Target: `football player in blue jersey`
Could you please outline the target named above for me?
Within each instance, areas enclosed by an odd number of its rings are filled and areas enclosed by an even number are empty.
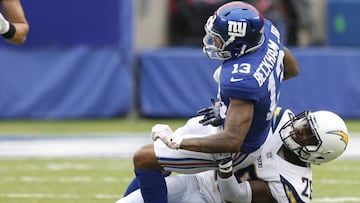
[[[264,144],[261,154],[254,163],[248,167],[233,172],[232,165],[232,159],[222,160],[219,164],[219,169],[216,176],[213,170],[190,175],[181,175],[171,176],[166,178],[168,192],[168,201],[171,203],[219,203],[223,202],[260,203],[268,203],[273,202],[286,203],[290,202],[305,203],[310,203],[312,200],[312,177],[311,164],[319,165],[333,160],[339,157],[345,150],[348,144],[348,131],[343,119],[333,112],[323,110],[319,111],[304,111],[296,116],[291,110],[278,107],[275,111],[272,123],[272,128],[273,134],[269,135]],[[129,185],[127,195],[115,203],[140,203],[144,202],[137,184]],[[189,128],[193,132],[207,134],[202,125],[197,122],[203,118],[195,117],[190,119],[183,128]],[[217,112],[208,117],[209,119],[216,118],[222,118],[219,114],[219,107],[209,107]],[[210,131],[211,134],[211,127],[207,127]],[[215,124],[213,121],[209,124]]]
[[[29,25],[26,19],[20,0],[1,0],[0,3],[1,7],[0,18],[0,33],[6,41],[7,41],[16,45],[20,45],[24,43],[26,39],[29,29]]]
[[[189,131],[185,132],[182,128],[178,129],[173,133],[169,126],[160,124],[154,126],[151,133],[154,143],[144,146],[135,153],[133,158],[134,162],[135,173],[141,188],[141,192],[146,203],[167,203],[167,194],[166,183],[161,170],[172,171],[188,174],[214,169],[218,169],[218,161],[231,157],[234,169],[245,168],[254,162],[261,152],[262,146],[271,131],[271,121],[273,113],[277,105],[282,81],[298,75],[297,61],[289,50],[282,45],[279,31],[251,5],[240,1],[225,4],[215,11],[214,15],[209,18],[205,26],[206,35],[203,39],[204,46],[203,50],[208,57],[224,61],[215,74],[215,79],[219,85],[218,100],[222,106],[223,124],[221,128],[213,128],[210,134],[200,134]]]

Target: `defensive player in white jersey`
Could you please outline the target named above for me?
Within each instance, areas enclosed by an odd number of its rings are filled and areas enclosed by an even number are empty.
[[[219,203],[223,202],[258,203],[268,203],[272,202],[287,203],[306,203],[311,202],[312,180],[311,164],[320,164],[328,162],[337,158],[345,151],[348,143],[348,132],[344,121],[337,115],[329,111],[314,111],[316,112],[305,111],[295,116],[290,110],[277,108],[272,125],[275,133],[269,135],[265,143],[261,154],[253,165],[237,171],[233,174],[231,159],[220,163],[218,174],[216,176],[213,170],[192,175],[180,175],[167,177],[166,179],[168,190],[168,199],[169,203]],[[197,117],[189,120],[183,128],[193,131],[197,131],[207,134],[206,130],[212,131],[211,126],[203,127],[197,123],[202,118]],[[139,189],[134,191],[115,203],[139,203],[144,202]]]
[[[152,145],[146,145],[136,152],[134,156],[135,173],[140,183],[141,191],[146,203],[167,203],[166,181],[161,173],[162,169],[184,173],[193,173],[218,168],[217,161],[229,157],[233,158],[234,169],[243,168],[253,163],[261,152],[261,148],[271,130],[271,121],[279,96],[282,81],[290,78],[298,74],[298,68],[296,60],[288,49],[282,45],[279,31],[251,5],[243,2],[239,1],[225,4],[215,11],[214,15],[209,18],[205,26],[206,35],[203,40],[204,44],[204,52],[211,58],[223,60],[219,77],[219,99],[224,106],[226,114],[226,118],[223,129],[201,137],[195,132],[189,132],[185,135],[181,133],[173,133],[167,125],[155,125],[153,131],[153,140],[159,139]],[[184,136],[175,136],[180,134]]]
[[[218,178],[218,185],[222,195],[222,199],[231,202],[264,202],[296,203],[311,202],[312,196],[312,177],[311,164],[315,164],[319,165],[335,159],[341,155],[346,149],[348,142],[348,131],[344,122],[339,116],[332,112],[328,111],[305,111],[295,116],[292,111],[278,108],[274,115],[273,126],[274,134],[267,139],[260,157],[257,160],[255,164],[242,171],[235,172],[235,176],[230,176],[232,171],[228,170],[229,173],[218,173],[223,178]],[[251,188],[253,192],[252,199],[257,201],[251,201],[251,193],[246,194],[238,185],[241,179],[248,178],[249,173],[251,180],[259,180],[255,183],[250,182]],[[248,201],[239,201],[239,198],[243,200],[245,195]],[[229,167],[232,164],[228,163]]]

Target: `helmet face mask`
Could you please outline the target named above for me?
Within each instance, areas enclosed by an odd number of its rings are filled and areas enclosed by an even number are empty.
[[[225,51],[226,44],[224,40],[221,35],[213,31],[212,32],[213,22],[216,17],[214,16],[210,16],[204,28],[206,32],[206,34],[203,39],[204,46],[203,49],[204,53],[210,58],[217,59],[221,59],[225,60],[231,58],[231,54],[230,51]]]
[[[213,16],[210,16],[205,26],[206,35],[204,36],[203,41],[204,46],[203,49],[204,53],[209,57],[215,59],[226,60],[235,57],[239,57],[245,54],[256,50],[263,44],[264,40],[263,31],[264,33],[264,20],[260,13],[251,5],[243,2],[232,2],[222,6],[215,12]],[[215,37],[221,40],[221,47],[215,44],[216,40]]]
[[[345,151],[348,141],[348,132],[345,124],[341,118],[332,112],[326,111],[318,111],[313,113],[309,111],[306,111],[295,116],[283,126],[280,132],[280,136],[285,146],[298,156],[298,158],[304,162],[316,164],[319,164],[331,161],[339,156]]]

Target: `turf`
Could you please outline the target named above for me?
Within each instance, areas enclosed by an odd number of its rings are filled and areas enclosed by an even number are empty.
[[[0,203],[46,203],[50,202],[55,203],[74,203],[85,202],[89,203],[102,202],[114,202],[118,199],[133,176],[132,169],[132,165],[129,159],[53,159],[34,159],[30,160],[22,159],[13,159],[9,160],[0,160],[0,169],[1,173],[0,182]]]
[[[150,132],[153,125],[158,123],[162,123],[170,125],[174,129],[185,124],[186,120],[181,118],[175,119],[162,119],[140,118],[133,119],[131,118],[119,118],[115,119],[97,119],[75,120],[0,120],[0,134],[27,134],[32,133],[43,134],[47,134],[51,135],[53,133],[62,134],[71,133],[89,133],[134,132]],[[360,119],[358,120],[345,120],[348,128],[349,132],[360,132]]]
[[[116,119],[97,119],[75,120],[0,120],[0,134],[50,134],[55,133],[59,134],[63,133],[64,135],[68,133],[105,133],[128,132],[150,132],[153,125],[158,123],[162,123],[170,125],[174,129],[181,126],[185,124],[186,120],[184,119],[143,119],[120,118]]]
[[[331,162],[324,164],[320,166],[313,166],[313,194],[314,200],[322,200],[322,202],[360,202],[360,195],[359,191],[360,185],[360,160],[336,160]],[[327,200],[326,198],[332,198]]]
[[[72,159],[0,159],[0,203],[64,203],[83,203],[114,202],[120,197],[133,176],[131,159],[111,159],[107,158],[101,159],[86,159],[74,158]],[[4,135],[15,134],[49,134],[53,133],[66,135],[66,133],[77,134],[88,133],[149,132],[152,126],[157,123],[168,123],[173,129],[186,123],[184,119],[124,119],[84,120],[49,121],[21,120],[0,121],[0,134]],[[338,160],[319,166],[313,166],[313,202],[360,202],[359,188],[360,184],[360,160]],[[356,120],[346,121],[350,132],[360,133],[360,121]]]
[[[131,159],[34,159],[30,160],[24,159],[0,159],[0,170],[1,174],[0,181],[0,203],[46,203],[50,202],[55,203],[74,203],[85,202],[89,203],[106,202],[115,202],[121,195],[133,176]],[[360,182],[360,160],[338,160],[319,166],[313,166],[313,198],[314,202],[353,202],[360,201],[360,194],[358,190]]]

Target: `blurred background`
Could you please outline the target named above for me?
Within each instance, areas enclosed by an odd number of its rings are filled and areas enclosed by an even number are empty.
[[[170,118],[184,118],[195,114],[199,109],[210,105],[210,98],[216,96],[217,89],[211,75],[221,62],[207,58],[202,52],[203,27],[207,19],[226,0],[108,0],[104,2],[80,0],[75,1],[69,0],[55,1],[38,0],[22,2],[30,26],[30,30],[26,43],[19,47],[0,41],[0,119],[39,119],[53,120],[95,118],[141,117]],[[358,81],[360,74],[360,26],[359,19],[360,1],[356,0],[248,0],[278,27],[282,34],[284,43],[292,50],[300,65],[300,76],[284,84],[280,101],[280,105],[300,112],[306,109],[314,110],[325,109],[333,111],[346,118],[360,118],[360,85]]]

